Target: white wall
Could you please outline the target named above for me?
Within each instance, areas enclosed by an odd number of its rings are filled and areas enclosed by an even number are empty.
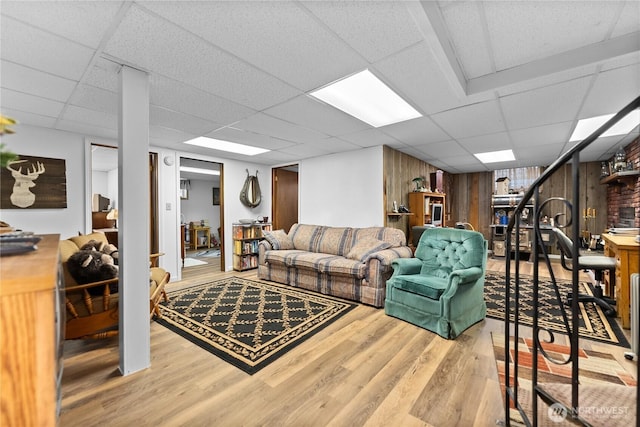
[[[359,227],[383,225],[384,219],[382,166],[383,162],[382,146],[308,159],[299,162],[299,218],[301,223]],[[272,217],[271,202],[271,167],[240,161],[151,147],[159,156],[159,167],[158,171],[160,250],[166,254],[160,259],[160,265],[170,272],[173,280],[181,279],[180,242],[179,236],[180,222],[179,173],[178,168],[180,157],[184,157],[217,162],[223,164],[224,182],[222,193],[224,200],[226,270],[232,270],[232,250],[231,227],[233,222],[243,218]],[[67,209],[10,209],[0,210],[0,218],[15,227],[41,234],[56,233],[65,238],[84,232],[91,226],[86,223],[86,211],[91,190],[85,190],[85,155],[85,136],[72,133],[23,125],[16,127],[17,134],[3,136],[3,141],[9,149],[19,154],[65,159],[67,171]],[[252,176],[257,171],[262,194],[262,203],[256,208],[245,207],[239,200],[239,195],[247,175],[247,168]],[[211,203],[211,188],[207,188],[206,202]],[[162,161],[166,158],[173,159],[173,164],[168,165]]]
[[[85,166],[84,137],[77,134],[24,125],[14,126],[15,134],[3,136],[2,141],[9,149],[17,154],[62,159],[66,160],[67,208],[57,209],[6,209],[0,210],[0,218],[15,228],[34,232],[38,234],[58,234],[64,239],[85,231]]]
[[[364,227],[384,225],[383,186],[383,148],[379,146],[355,151],[324,156],[299,161],[299,223],[339,226]]]

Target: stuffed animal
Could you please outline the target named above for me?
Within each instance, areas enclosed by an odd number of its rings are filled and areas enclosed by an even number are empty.
[[[118,265],[119,258],[119,254],[118,250],[116,246],[112,244],[107,244],[102,247],[101,252],[112,257],[113,261],[116,266]]]
[[[93,249],[84,248],[70,256],[67,262],[67,266],[70,274],[79,284],[83,284],[110,279],[118,277],[118,266],[114,265],[114,261],[111,256]],[[104,292],[102,287],[96,287],[88,290],[93,295],[100,295]],[[111,293],[118,292],[117,284],[111,284],[110,289]]]

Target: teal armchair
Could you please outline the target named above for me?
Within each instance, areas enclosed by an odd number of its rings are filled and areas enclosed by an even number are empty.
[[[427,229],[420,238],[414,258],[398,258],[392,262],[393,275],[387,282],[385,305],[385,313],[436,333],[447,339],[455,338],[469,327],[485,318],[486,314],[486,305],[484,299],[484,284],[487,255],[487,242],[481,233],[474,231],[440,227]]]

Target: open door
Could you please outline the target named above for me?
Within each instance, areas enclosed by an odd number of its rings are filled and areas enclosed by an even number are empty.
[[[282,229],[287,233],[293,224],[298,223],[298,165],[292,165],[284,167],[273,168],[272,173],[272,177],[273,199],[272,203],[273,217],[273,225],[274,229]]]

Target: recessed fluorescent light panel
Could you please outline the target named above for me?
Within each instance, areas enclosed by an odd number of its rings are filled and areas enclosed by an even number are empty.
[[[267,152],[270,150],[227,141],[204,137],[200,137],[184,142],[186,144],[194,145],[212,149],[251,156]]]
[[[510,161],[514,161],[515,157],[512,150],[511,149],[505,150],[489,152],[479,153],[474,154],[475,157],[483,163],[490,163]]]
[[[570,142],[583,140],[614,116],[614,114],[610,114],[579,120],[579,121],[570,138]],[[626,135],[637,126],[640,124],[640,110],[633,110],[600,136],[603,137],[622,135]]]
[[[180,166],[180,168],[179,168],[181,172],[188,172],[200,174],[211,175],[220,175],[220,172],[216,170],[212,170],[200,168],[184,166]]]
[[[367,69],[358,73],[340,80],[310,93],[310,95],[323,101],[367,123],[376,128],[416,118],[423,116]]]

